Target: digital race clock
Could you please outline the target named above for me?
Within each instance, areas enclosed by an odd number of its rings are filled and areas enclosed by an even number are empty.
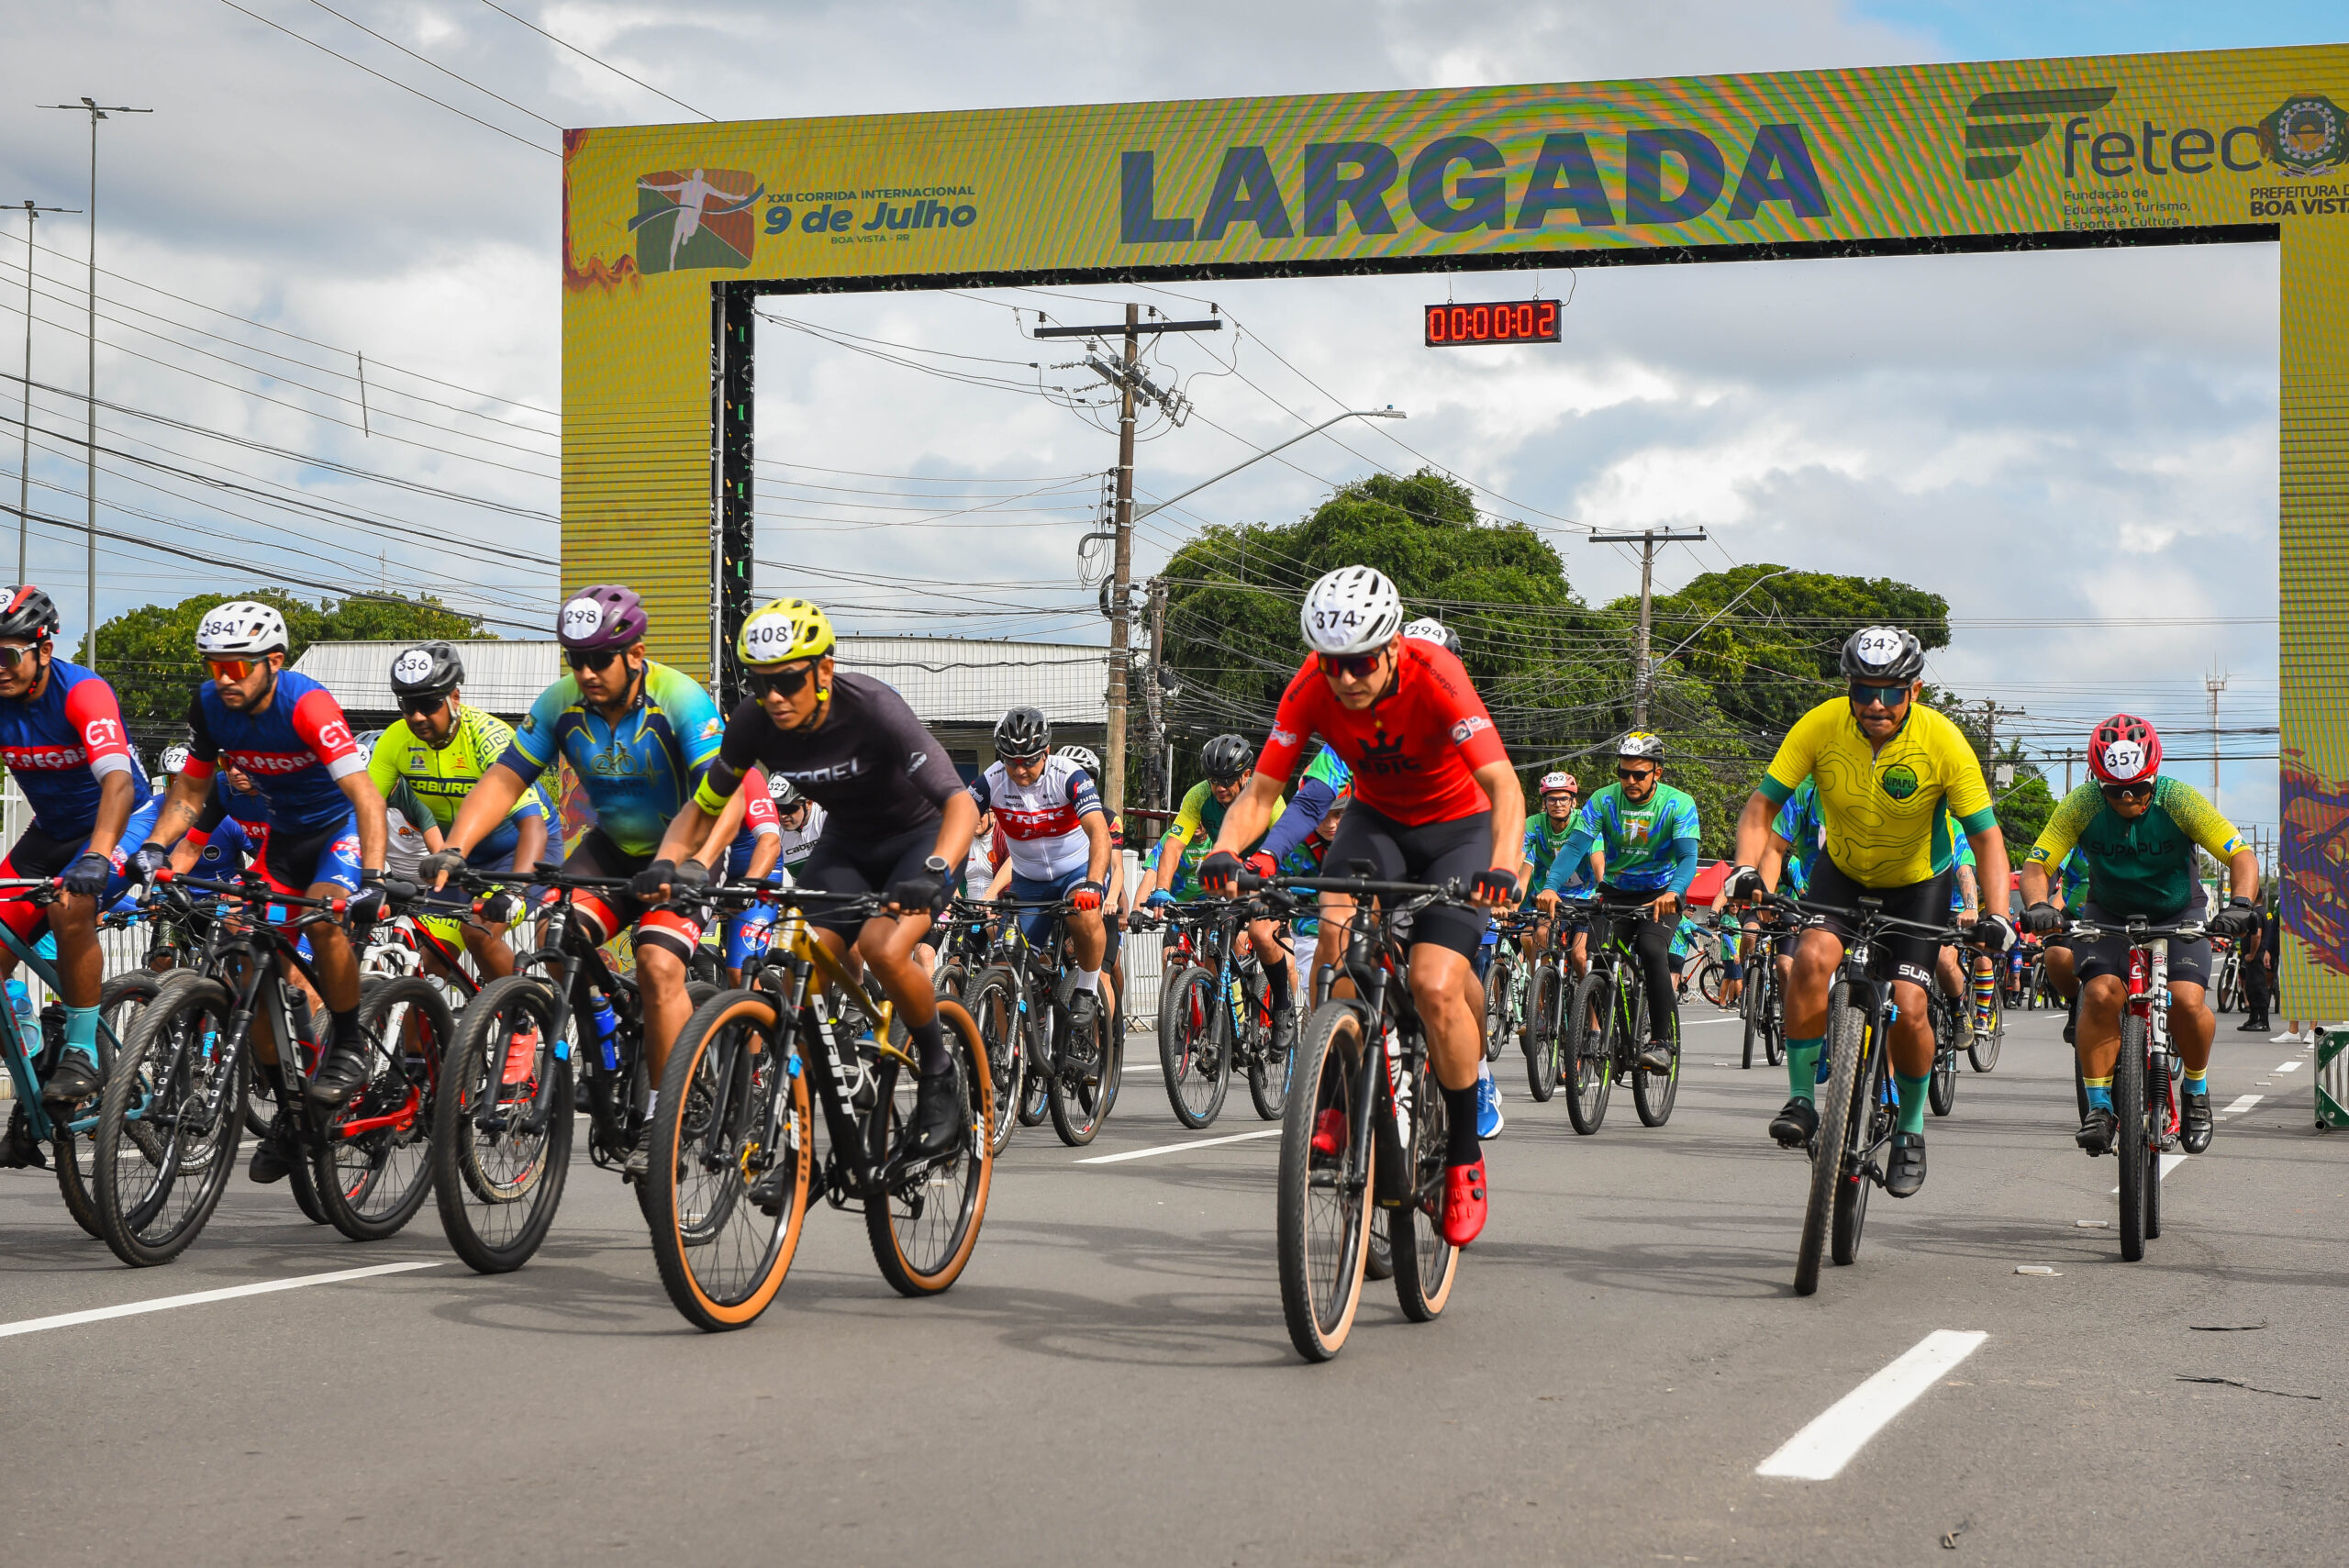
[[[1430,346],[1456,346],[1553,342],[1561,341],[1559,302],[1553,299],[1526,301],[1436,305],[1424,307],[1425,345]]]

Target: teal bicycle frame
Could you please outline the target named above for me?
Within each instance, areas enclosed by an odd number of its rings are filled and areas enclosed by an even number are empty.
[[[15,1020],[11,1016],[0,1032],[7,1038],[0,1052],[14,1084],[17,1104],[23,1107],[30,1134],[41,1143],[55,1142],[59,1131],[41,1097],[41,1085]],[[5,924],[0,922],[0,940],[24,968],[28,970],[50,989],[61,996],[61,981],[56,970]],[[98,1024],[98,1068],[102,1079],[110,1070],[119,1044],[102,1013]],[[65,1130],[75,1133],[90,1131],[97,1123],[95,1097],[86,1113],[67,1123]],[[26,882],[26,887],[42,884]]]

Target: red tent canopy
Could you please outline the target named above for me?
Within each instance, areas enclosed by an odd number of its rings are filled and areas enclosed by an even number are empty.
[[[1733,867],[1724,859],[1701,866],[1685,899],[1686,904],[1698,906],[1709,906]]]

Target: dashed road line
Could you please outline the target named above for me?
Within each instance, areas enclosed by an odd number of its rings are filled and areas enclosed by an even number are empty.
[[[2278,1073],[2285,1073],[2297,1071],[2303,1064],[2301,1061],[2296,1059],[2288,1061],[2277,1065],[2273,1071]]]
[[[2230,1117],[2250,1111],[2266,1097],[2255,1094],[2246,1094],[2237,1098],[2217,1114],[2221,1117]]]
[[[242,1297],[330,1284],[350,1282],[439,1266],[448,1260],[425,1260],[384,1264],[262,1282],[0,1324],[0,1337],[8,1337]]]
[[[1114,1163],[1189,1150],[1198,1149],[1279,1136],[1283,1129],[1275,1127],[1241,1134],[1190,1140],[1183,1142],[1081,1159],[1073,1162],[1083,1165]]]
[[[2164,1180],[2191,1157],[2182,1152],[2162,1154],[2160,1158],[2158,1179]],[[2116,1184],[2108,1195],[2117,1195],[2121,1188]]]
[[[1822,1481],[1833,1478],[1879,1430],[1976,1350],[1988,1336],[1983,1331],[1935,1330],[1824,1412],[1756,1467],[1757,1475]]]

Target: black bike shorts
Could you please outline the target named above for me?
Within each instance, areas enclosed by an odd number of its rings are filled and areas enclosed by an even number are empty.
[[[1357,801],[1347,812],[1322,861],[1325,875],[1352,875],[1351,862],[1366,859],[1375,866],[1372,880],[1437,884],[1455,879],[1464,884],[1490,866],[1491,826],[1489,810],[1453,819],[1412,827],[1400,824]],[[1474,962],[1491,916],[1482,908],[1434,904],[1415,913],[1413,940],[1445,947]]]
[[[894,883],[920,873],[935,848],[939,827],[934,820],[884,840],[856,843],[829,832],[822,836],[796,876],[797,884],[812,890],[840,894],[885,894]],[[871,915],[825,911],[829,900],[813,900],[806,907],[810,925],[837,933],[852,941]]]
[[[2076,976],[2081,984],[2099,975],[2114,974],[2126,981],[2129,972],[2129,943],[2126,937],[2116,935],[2093,940],[2078,937],[2071,938]],[[2212,958],[2208,937],[2188,941],[2175,937],[2168,940],[2168,975],[2172,984],[2188,984],[2208,989]],[[2115,917],[2092,901],[2086,902],[2080,918],[2091,924],[2122,924],[2127,917]],[[2152,923],[2169,924],[2184,917],[2168,917]]]
[[[1896,918],[1932,925],[1945,925],[1951,920],[1950,899],[1954,878],[1949,871],[1915,884],[1891,888],[1869,888],[1857,884],[1822,854],[1813,867],[1804,902],[1853,909],[1863,895],[1881,900],[1883,914]],[[1876,973],[1887,973],[1884,963],[1888,962],[1890,977],[1930,988],[1934,977],[1941,942],[1934,938],[1906,931],[1886,931],[1877,943],[1882,961]],[[1848,943],[1856,927],[1842,916],[1811,915],[1806,924],[1831,931]]]

